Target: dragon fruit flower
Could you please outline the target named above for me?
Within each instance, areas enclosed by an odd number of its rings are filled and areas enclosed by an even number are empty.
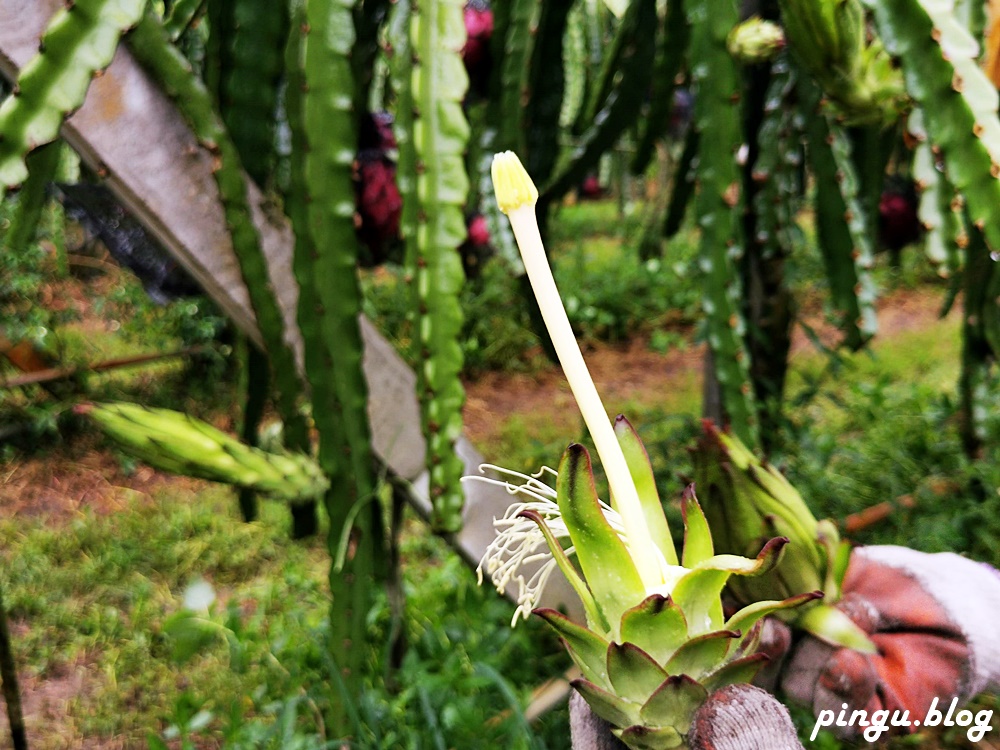
[[[787,538],[770,539],[755,558],[715,554],[708,525],[691,486],[683,493],[684,546],[678,558],[658,495],[650,461],[638,435],[623,416],[610,422],[571,330],[542,246],[534,211],[538,192],[517,157],[509,152],[495,156],[492,173],[498,205],[509,218],[530,281],[557,354],[591,434],[610,486],[610,503],[598,498],[589,453],[580,445],[569,445],[556,472],[546,467],[533,477],[484,466],[509,478],[469,477],[499,483],[523,498],[495,523],[499,533],[480,564],[500,591],[512,583],[518,585],[516,620],[530,611],[544,619],[558,633],[584,676],[573,684],[597,714],[611,723],[614,733],[630,747],[650,749],[684,747],[693,714],[711,692],[727,685],[752,679],[765,657],[756,653],[763,617],[822,596],[814,591],[780,601],[755,602],[726,619],[720,593],[732,575],[761,575],[775,567]],[[585,627],[553,610],[536,608],[545,583],[557,567],[566,577],[583,603],[587,621]],[[542,563],[526,581],[519,568],[528,563]]]

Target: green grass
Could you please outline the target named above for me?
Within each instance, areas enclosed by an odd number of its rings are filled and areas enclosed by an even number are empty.
[[[84,668],[86,689],[70,701],[59,724],[30,726],[34,748],[61,747],[66,731],[75,732],[79,743],[114,738],[140,748],[149,732],[157,735],[198,717],[198,746],[265,747],[267,735],[285,722],[301,737],[316,740],[328,697],[323,688],[329,669],[323,635],[327,612],[326,580],[328,559],[321,539],[300,543],[288,541],[284,508],[266,505],[261,522],[246,525],[235,520],[235,500],[229,490],[213,487],[193,497],[163,493],[150,500],[137,496],[117,514],[101,516],[85,512],[64,526],[37,519],[0,521],[0,579],[15,629],[18,661],[27,684],[45,685]],[[519,707],[531,686],[568,668],[567,660],[540,622],[509,629],[510,605],[488,588],[479,588],[473,572],[421,525],[410,523],[403,543],[408,651],[391,692],[379,678],[357,704],[366,720],[366,747],[421,747],[429,715],[436,717],[439,732],[449,745],[471,747],[482,737],[504,747],[563,747],[558,713],[536,730],[527,730],[516,713],[501,716],[510,699]],[[208,618],[233,636],[211,638],[184,664],[173,658],[179,636],[169,625],[183,609],[184,588],[201,578],[211,583],[219,597]],[[374,662],[381,662],[391,617],[384,597],[369,616]]]

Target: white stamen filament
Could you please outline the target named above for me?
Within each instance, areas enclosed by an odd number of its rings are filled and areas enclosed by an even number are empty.
[[[497,534],[485,552],[477,570],[478,580],[482,584],[484,568],[498,592],[503,595],[511,583],[517,587],[515,599],[517,606],[511,624],[515,625],[519,618],[526,619],[539,604],[542,593],[557,564],[540,529],[535,521],[519,515],[524,511],[533,511],[540,516],[557,540],[569,540],[569,532],[561,516],[554,489],[540,480],[543,475],[556,476],[556,472],[545,465],[533,476],[489,464],[479,466],[481,472],[491,471],[521,480],[523,485],[487,476],[465,476],[461,481],[480,481],[504,487],[510,495],[523,494],[529,500],[510,505],[502,518],[493,518]],[[602,501],[601,508],[612,527],[627,544],[624,527],[620,515]],[[527,579],[520,572],[521,566],[542,563]],[[570,545],[564,549],[566,556],[572,556],[576,550]]]

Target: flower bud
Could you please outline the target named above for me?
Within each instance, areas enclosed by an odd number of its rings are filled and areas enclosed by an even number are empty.
[[[785,39],[783,30],[776,23],[753,17],[733,28],[727,39],[727,47],[731,55],[742,63],[750,64],[769,61],[775,57],[785,46]]]

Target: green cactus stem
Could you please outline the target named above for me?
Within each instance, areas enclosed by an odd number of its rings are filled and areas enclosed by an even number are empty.
[[[662,234],[665,240],[673,238],[681,230],[688,207],[695,192],[695,171],[693,167],[694,161],[698,154],[700,146],[697,128],[691,127],[686,134],[684,145],[674,173],[672,189],[664,219]]]
[[[739,19],[737,3],[729,1],[688,0],[686,6],[692,31],[690,64],[695,92],[694,126],[702,135],[697,170],[698,189],[695,203],[701,234],[699,263],[704,283],[703,307],[708,342],[713,356],[715,376],[725,417],[742,440],[751,445],[757,444],[757,429],[749,377],[749,363],[744,344],[745,324],[740,307],[741,287],[737,266],[743,254],[741,231],[737,208],[741,202],[741,176],[736,157],[741,144],[740,70],[726,49],[726,36]]]
[[[565,85],[565,77],[563,59],[563,44],[569,13],[574,4],[574,0],[542,0],[535,38],[546,40],[544,44],[534,45],[531,58],[529,96],[522,124],[525,140],[526,168],[536,182],[543,183],[549,179],[559,151],[560,121]]]
[[[411,8],[410,36],[414,55],[412,79],[414,101],[413,146],[416,162],[415,190],[407,196],[418,199],[415,234],[407,239],[414,244],[408,256],[416,259],[411,270],[417,314],[415,342],[423,428],[427,439],[433,526],[440,531],[454,532],[460,528],[464,497],[459,484],[464,466],[454,450],[461,431],[461,411],[465,391],[459,379],[463,358],[458,339],[464,318],[458,297],[465,279],[457,248],[465,240],[466,230],[463,212],[469,189],[463,158],[470,131],[461,106],[468,82],[460,52],[466,38],[461,0],[426,0]]]
[[[360,112],[366,109],[370,100],[370,95],[375,74],[375,66],[380,50],[379,37],[392,5],[391,0],[365,0],[354,4],[353,9],[355,24],[356,38],[351,58],[355,81],[355,110]]]
[[[655,145],[665,134],[669,125],[674,101],[674,95],[689,43],[690,31],[683,0],[668,2],[662,28],[658,34],[649,110],[641,126],[642,130],[630,168],[633,174],[641,174],[646,170],[655,150]]]
[[[289,67],[301,72],[290,74],[288,112],[297,148],[293,156],[293,185],[304,192],[294,199],[293,219],[296,223],[295,268],[301,291],[299,317],[306,348],[306,368],[313,395],[313,414],[320,437],[319,460],[332,485],[324,500],[330,521],[328,544],[334,563],[330,570],[331,604],[330,649],[349,697],[360,691],[368,659],[366,618],[377,582],[385,574],[385,540],[367,412],[367,387],[362,368],[363,349],[359,326],[360,292],[357,270],[358,243],[354,227],[354,190],[352,178],[359,114],[355,109],[356,84],[351,59],[355,41],[354,3],[306,1],[289,50]],[[338,700],[333,713],[339,732],[348,728],[348,702]]]
[[[390,61],[393,87],[397,98],[397,103],[394,121],[394,132],[398,146],[397,171],[397,182],[403,202],[400,221],[400,232],[405,242],[406,254],[404,263],[407,268],[416,268],[416,237],[420,204],[416,193],[417,175],[417,156],[413,129],[415,105],[413,94],[414,49],[410,34],[411,0],[398,0],[391,13],[387,30],[387,40],[392,53]]]
[[[979,458],[986,435],[984,424],[986,413],[983,404],[989,393],[989,380],[990,370],[996,355],[986,335],[986,322],[980,314],[985,304],[986,288],[981,279],[993,272],[991,267],[994,263],[981,232],[971,226],[966,253],[966,265],[963,277],[963,311],[961,369],[959,378],[960,416],[959,431],[965,453],[972,458]]]
[[[0,589],[0,685],[6,706],[11,735],[13,750],[27,750],[28,746],[16,668],[8,623],[7,614],[4,604],[2,587]]]
[[[587,76],[586,17],[586,9],[583,4],[574,4],[568,15],[566,30],[563,43],[563,58],[562,62],[564,82],[564,94],[560,117],[560,124],[564,129],[569,130],[579,115],[585,103]]]
[[[795,78],[785,59],[779,59],[772,67],[772,78],[765,97],[763,119],[758,136],[758,157],[753,166],[752,179],[759,186],[754,195],[754,208],[757,218],[756,239],[762,246],[762,254],[766,259],[775,255],[789,256],[801,240],[799,228],[796,221],[802,190],[799,176],[801,172],[801,118],[789,101],[794,96]]]
[[[244,395],[244,404],[240,437],[249,446],[258,447],[259,430],[267,403],[271,380],[270,363],[266,355],[244,338],[241,348],[243,349],[240,390]],[[243,520],[249,522],[257,520],[258,512],[256,495],[253,490],[244,488],[240,490],[238,501]],[[288,446],[297,451],[311,454],[310,445],[304,446]]]
[[[91,80],[110,64],[122,34],[138,22],[146,5],[146,0],[78,0],[57,11],[43,34],[38,53],[22,68],[12,94],[0,104],[0,199],[8,188],[19,185],[29,175],[24,159],[30,151],[56,139],[63,120],[82,104]]]
[[[495,148],[524,152],[524,133],[519,114],[528,95],[529,79],[534,38],[532,29],[536,27],[540,4],[534,0],[511,0],[506,16],[506,23],[496,30],[503,30],[504,48],[500,62],[500,89],[498,132]]]
[[[222,27],[209,30],[222,36],[212,46],[217,46],[219,54],[218,93],[219,109],[246,171],[258,185],[265,186],[274,167],[276,111],[278,90],[284,70],[283,55],[288,29],[288,9],[284,3],[267,0],[237,0],[229,3],[219,3],[220,9],[212,16]]]
[[[259,0],[240,0],[217,7],[212,20],[226,21],[212,26],[209,33],[222,37],[209,46],[218,51],[218,108],[246,171],[258,185],[266,186],[275,162],[275,116],[278,86],[284,69],[282,57],[287,34],[287,8],[281,3],[263,2]],[[269,397],[271,376],[268,356],[251,345],[243,347],[245,397],[241,437],[249,445],[256,446],[258,430]],[[292,428],[288,436],[290,449],[307,453],[312,451],[306,430]],[[256,501],[252,490],[240,491],[239,502],[244,520],[256,518]],[[294,379],[281,385],[281,390],[296,389],[296,373],[280,373],[277,380]],[[171,32],[166,20],[163,25]]]
[[[13,750],[27,750],[28,746],[15,661],[10,635],[6,610],[4,604],[2,587],[0,589],[0,686],[5,703],[10,727]]]
[[[802,80],[800,88],[807,123],[808,155],[816,183],[815,203],[817,240],[823,257],[833,306],[844,335],[844,345],[857,350],[876,333],[877,321],[874,305],[877,292],[869,270],[874,264],[870,232],[865,222],[865,214],[857,199],[858,182],[850,154],[850,143],[844,130],[816,108],[818,104],[818,91],[810,82]]]
[[[963,213],[963,202],[949,181],[932,148],[922,127],[922,113],[917,109],[911,115],[908,125],[910,132],[919,142],[914,153],[912,169],[919,195],[918,216],[926,232],[925,241],[926,256],[942,278],[952,277],[961,271],[963,264],[963,251],[969,241]]]
[[[204,11],[208,0],[175,0],[170,6],[169,12],[164,19],[164,26],[171,41],[176,43],[193,25]]]
[[[28,176],[17,195],[17,205],[9,227],[3,238],[2,252],[7,253],[22,253],[34,239],[39,221],[46,202],[46,187],[55,177],[60,157],[60,148],[58,143],[51,143],[36,149],[28,155],[26,161]]]
[[[794,308],[792,294],[785,281],[786,262],[800,243],[800,234],[796,219],[802,192],[801,179],[802,141],[800,116],[794,103],[795,76],[784,53],[769,66],[757,65],[745,69],[746,85],[744,127],[748,141],[747,162],[743,169],[744,200],[754,208],[744,214],[742,224],[747,249],[741,271],[745,295],[743,307],[751,333],[744,339],[750,358],[750,371],[763,445],[768,448],[781,422]]]

